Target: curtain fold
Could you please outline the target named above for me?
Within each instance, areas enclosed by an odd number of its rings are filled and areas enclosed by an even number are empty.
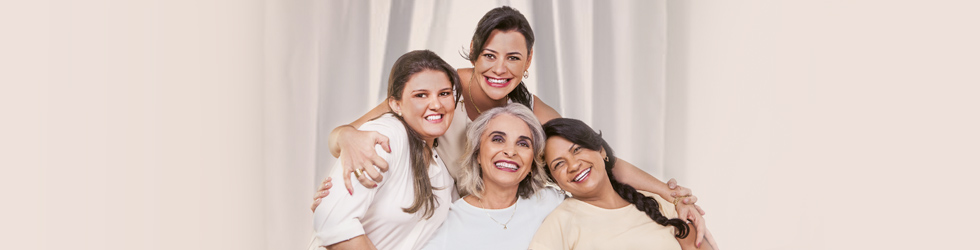
[[[665,70],[666,3],[662,1],[626,1],[604,2],[578,1],[535,1],[461,2],[430,0],[408,1],[338,1],[327,8],[319,42],[320,57],[317,138],[317,180],[324,176],[335,160],[329,153],[327,146],[328,134],[334,127],[351,122],[384,99],[387,82],[387,75],[393,62],[402,54],[415,49],[428,49],[437,53],[457,68],[473,66],[459,55],[466,53],[476,24],[487,10],[506,4],[520,10],[530,21],[536,37],[529,79],[525,81],[531,91],[565,117],[581,119],[601,131],[622,158],[658,177],[662,177],[663,133]]]

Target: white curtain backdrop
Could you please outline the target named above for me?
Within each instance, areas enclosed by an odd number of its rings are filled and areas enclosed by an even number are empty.
[[[411,50],[426,49],[434,51],[455,67],[473,67],[459,55],[467,51],[474,28],[481,17],[492,8],[508,5],[518,9],[529,19],[536,37],[529,79],[524,80],[530,90],[564,116],[583,120],[601,131],[620,156],[657,177],[662,177],[666,32],[666,3],[662,1],[518,1],[374,0],[368,1],[346,0],[324,1],[294,0],[290,1],[267,1],[265,11],[265,140],[266,191],[271,197],[266,206],[267,244],[270,249],[302,248],[309,239],[312,217],[307,209],[314,189],[337,160],[330,155],[327,142],[329,133],[334,127],[351,122],[382,101],[386,93],[388,73],[393,62],[401,55]]]
[[[456,68],[473,66],[459,55],[466,53],[477,21],[490,9],[503,5],[509,5],[521,11],[528,19],[535,33],[534,55],[526,83],[531,91],[564,116],[583,120],[602,132],[621,157],[657,176],[663,173],[662,159],[664,105],[666,9],[664,1],[616,1],[608,2],[574,1],[453,1],[438,0],[376,1],[330,1],[317,16],[318,52],[317,82],[318,86],[316,163],[317,180],[322,178],[335,161],[327,149],[328,134],[335,126],[351,122],[382,101],[386,94],[387,76],[391,66],[398,57],[411,50],[426,49],[434,51]]]

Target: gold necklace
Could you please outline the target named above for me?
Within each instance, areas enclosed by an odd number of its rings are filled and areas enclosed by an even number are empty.
[[[481,204],[484,208],[483,207],[484,211],[487,215],[489,217],[496,223],[503,226],[503,229],[507,230],[507,224],[511,221],[513,217],[516,213],[517,207],[517,201],[515,201],[514,206],[514,211],[513,211],[511,216],[510,217],[505,223],[501,223],[494,218],[494,217],[490,215],[488,211],[489,207],[484,204],[483,199],[480,199]]]
[[[473,99],[472,94],[472,80],[475,78],[471,77],[471,85],[469,89],[468,88],[468,92],[471,102],[470,102],[474,107],[478,113],[478,115],[483,113],[481,111],[475,103],[475,99]]]

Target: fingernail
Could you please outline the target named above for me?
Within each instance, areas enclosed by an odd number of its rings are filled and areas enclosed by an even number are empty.
[[[352,190],[348,190],[350,195],[354,194],[352,192]]]
[[[698,243],[698,244],[696,245],[699,249],[701,245],[701,243]]]
[[[375,184],[372,186],[376,188],[376,187],[379,185]]]
[[[676,192],[672,192],[671,195],[672,196],[676,197],[677,195],[677,193]]]

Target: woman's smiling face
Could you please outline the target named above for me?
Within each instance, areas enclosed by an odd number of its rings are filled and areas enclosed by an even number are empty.
[[[527,176],[533,167],[534,154],[533,143],[533,136],[531,130],[523,120],[511,114],[500,114],[490,120],[480,138],[479,161],[485,187],[493,186],[504,187],[510,187],[517,186]]]
[[[595,151],[574,143],[560,136],[551,136],[546,141],[544,157],[547,168],[557,185],[564,190],[569,192],[575,197],[586,197],[597,194],[598,188],[602,185],[610,185],[605,169],[604,151]]]
[[[474,73],[473,77],[479,82],[479,86],[492,100],[500,100],[506,97],[510,92],[514,90],[521,81],[523,74],[529,67],[532,54],[528,49],[525,37],[517,30],[506,31],[498,30],[492,31],[483,48],[478,58],[473,62],[474,68]]]

